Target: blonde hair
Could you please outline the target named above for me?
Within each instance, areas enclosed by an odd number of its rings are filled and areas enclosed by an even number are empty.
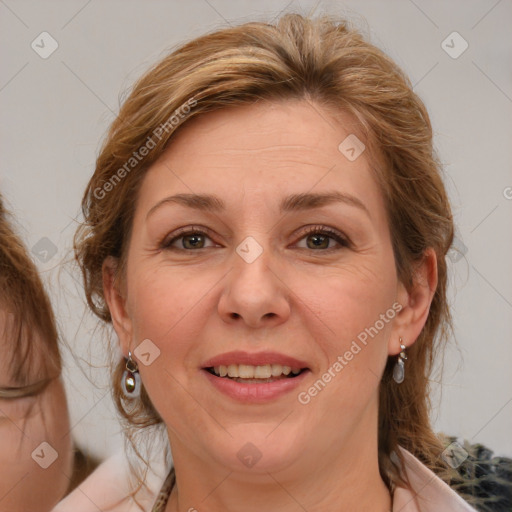
[[[425,106],[413,90],[410,81],[390,58],[366,40],[345,21],[325,16],[314,20],[297,14],[286,14],[274,24],[256,22],[216,31],[185,44],[164,58],[137,82],[111,126],[98,158],[95,171],[86,189],[82,204],[85,223],[78,229],[75,239],[75,255],[83,273],[87,301],[93,312],[106,323],[112,322],[102,289],[102,263],[109,255],[120,259],[120,277],[128,246],[137,194],[145,172],[162,153],[175,133],[190,119],[218,109],[253,103],[259,100],[280,101],[290,99],[304,99],[318,102],[334,114],[341,111],[349,112],[358,120],[386,204],[398,278],[408,287],[414,282],[416,265],[421,261],[427,248],[434,248],[438,263],[438,283],[425,326],[415,344],[408,350],[407,379],[399,386],[392,379],[393,358],[389,359],[380,386],[379,427],[379,460],[381,475],[388,485],[405,483],[399,477],[401,461],[393,457],[398,445],[407,449],[434,471],[441,472],[445,466],[440,457],[443,446],[431,429],[429,419],[429,378],[436,350],[448,335],[451,323],[446,294],[447,270],[445,257],[453,239],[453,223],[449,203],[440,173],[440,165],[433,149],[431,124]],[[114,398],[129,427],[155,425],[162,422],[145,391],[137,404],[126,404],[120,389],[120,376],[124,362],[120,360],[113,379]],[[150,138],[155,145],[140,162],[130,161],[134,151],[148,144]],[[185,117],[178,115],[192,99],[194,105]],[[172,115],[181,122],[168,124]]]

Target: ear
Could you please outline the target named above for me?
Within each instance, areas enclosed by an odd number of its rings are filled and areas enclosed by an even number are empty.
[[[414,272],[412,285],[408,290],[404,284],[400,282],[398,286],[397,300],[403,307],[396,316],[391,336],[388,345],[388,355],[397,355],[400,351],[400,343],[399,338],[401,337],[405,346],[410,347],[417,339],[426,322],[430,310],[430,306],[436,290],[438,281],[437,262],[437,258],[434,249],[428,248],[425,252],[423,258],[417,265]]]
[[[121,290],[117,272],[118,268],[118,259],[110,256],[104,260],[102,267],[102,275],[104,295],[112,318],[113,326],[118,336],[122,352],[127,357],[131,345],[132,335],[132,323],[126,309],[126,300]]]

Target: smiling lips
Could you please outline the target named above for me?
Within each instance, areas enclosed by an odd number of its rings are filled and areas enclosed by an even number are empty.
[[[214,376],[225,378],[229,378],[241,383],[266,383],[281,379],[293,378],[308,369],[306,363],[295,358],[274,352],[269,352],[251,353],[240,351],[234,351],[217,356],[207,361],[202,367]]]
[[[271,402],[287,395],[302,384],[311,370],[304,367],[284,365],[277,363],[271,363],[253,365],[232,363],[227,365],[206,366],[200,370],[214,389],[236,401],[246,404],[261,404]],[[230,377],[228,373],[222,378],[221,373],[230,372],[234,375],[253,375],[253,377]],[[262,378],[257,376],[265,376],[271,374],[270,378]],[[279,376],[273,376],[273,370]]]

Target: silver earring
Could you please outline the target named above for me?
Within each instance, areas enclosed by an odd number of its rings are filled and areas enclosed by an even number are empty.
[[[399,384],[403,382],[405,377],[405,366],[404,362],[407,358],[406,351],[405,353],[406,348],[401,337],[399,339],[401,352],[400,352],[395,366],[393,370],[393,378],[395,382]]]
[[[133,360],[131,352],[129,352],[128,359],[126,360],[125,369],[123,373],[122,380],[122,389],[125,397],[131,399],[136,398],[140,396],[141,386],[141,380],[136,361]]]

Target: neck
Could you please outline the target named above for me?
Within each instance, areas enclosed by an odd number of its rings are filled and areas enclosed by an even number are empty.
[[[389,491],[379,474],[377,444],[362,436],[361,443],[347,443],[342,451],[329,447],[320,455],[317,450],[310,458],[307,453],[296,465],[277,472],[237,473],[225,467],[206,463],[203,457],[199,457],[173,442],[173,454],[177,480],[166,508],[166,512],[236,512],[242,510],[246,512],[260,512],[264,510],[278,510],[282,512],[326,512],[336,510],[341,512],[357,510],[361,511],[386,512],[391,510],[391,499]]]

